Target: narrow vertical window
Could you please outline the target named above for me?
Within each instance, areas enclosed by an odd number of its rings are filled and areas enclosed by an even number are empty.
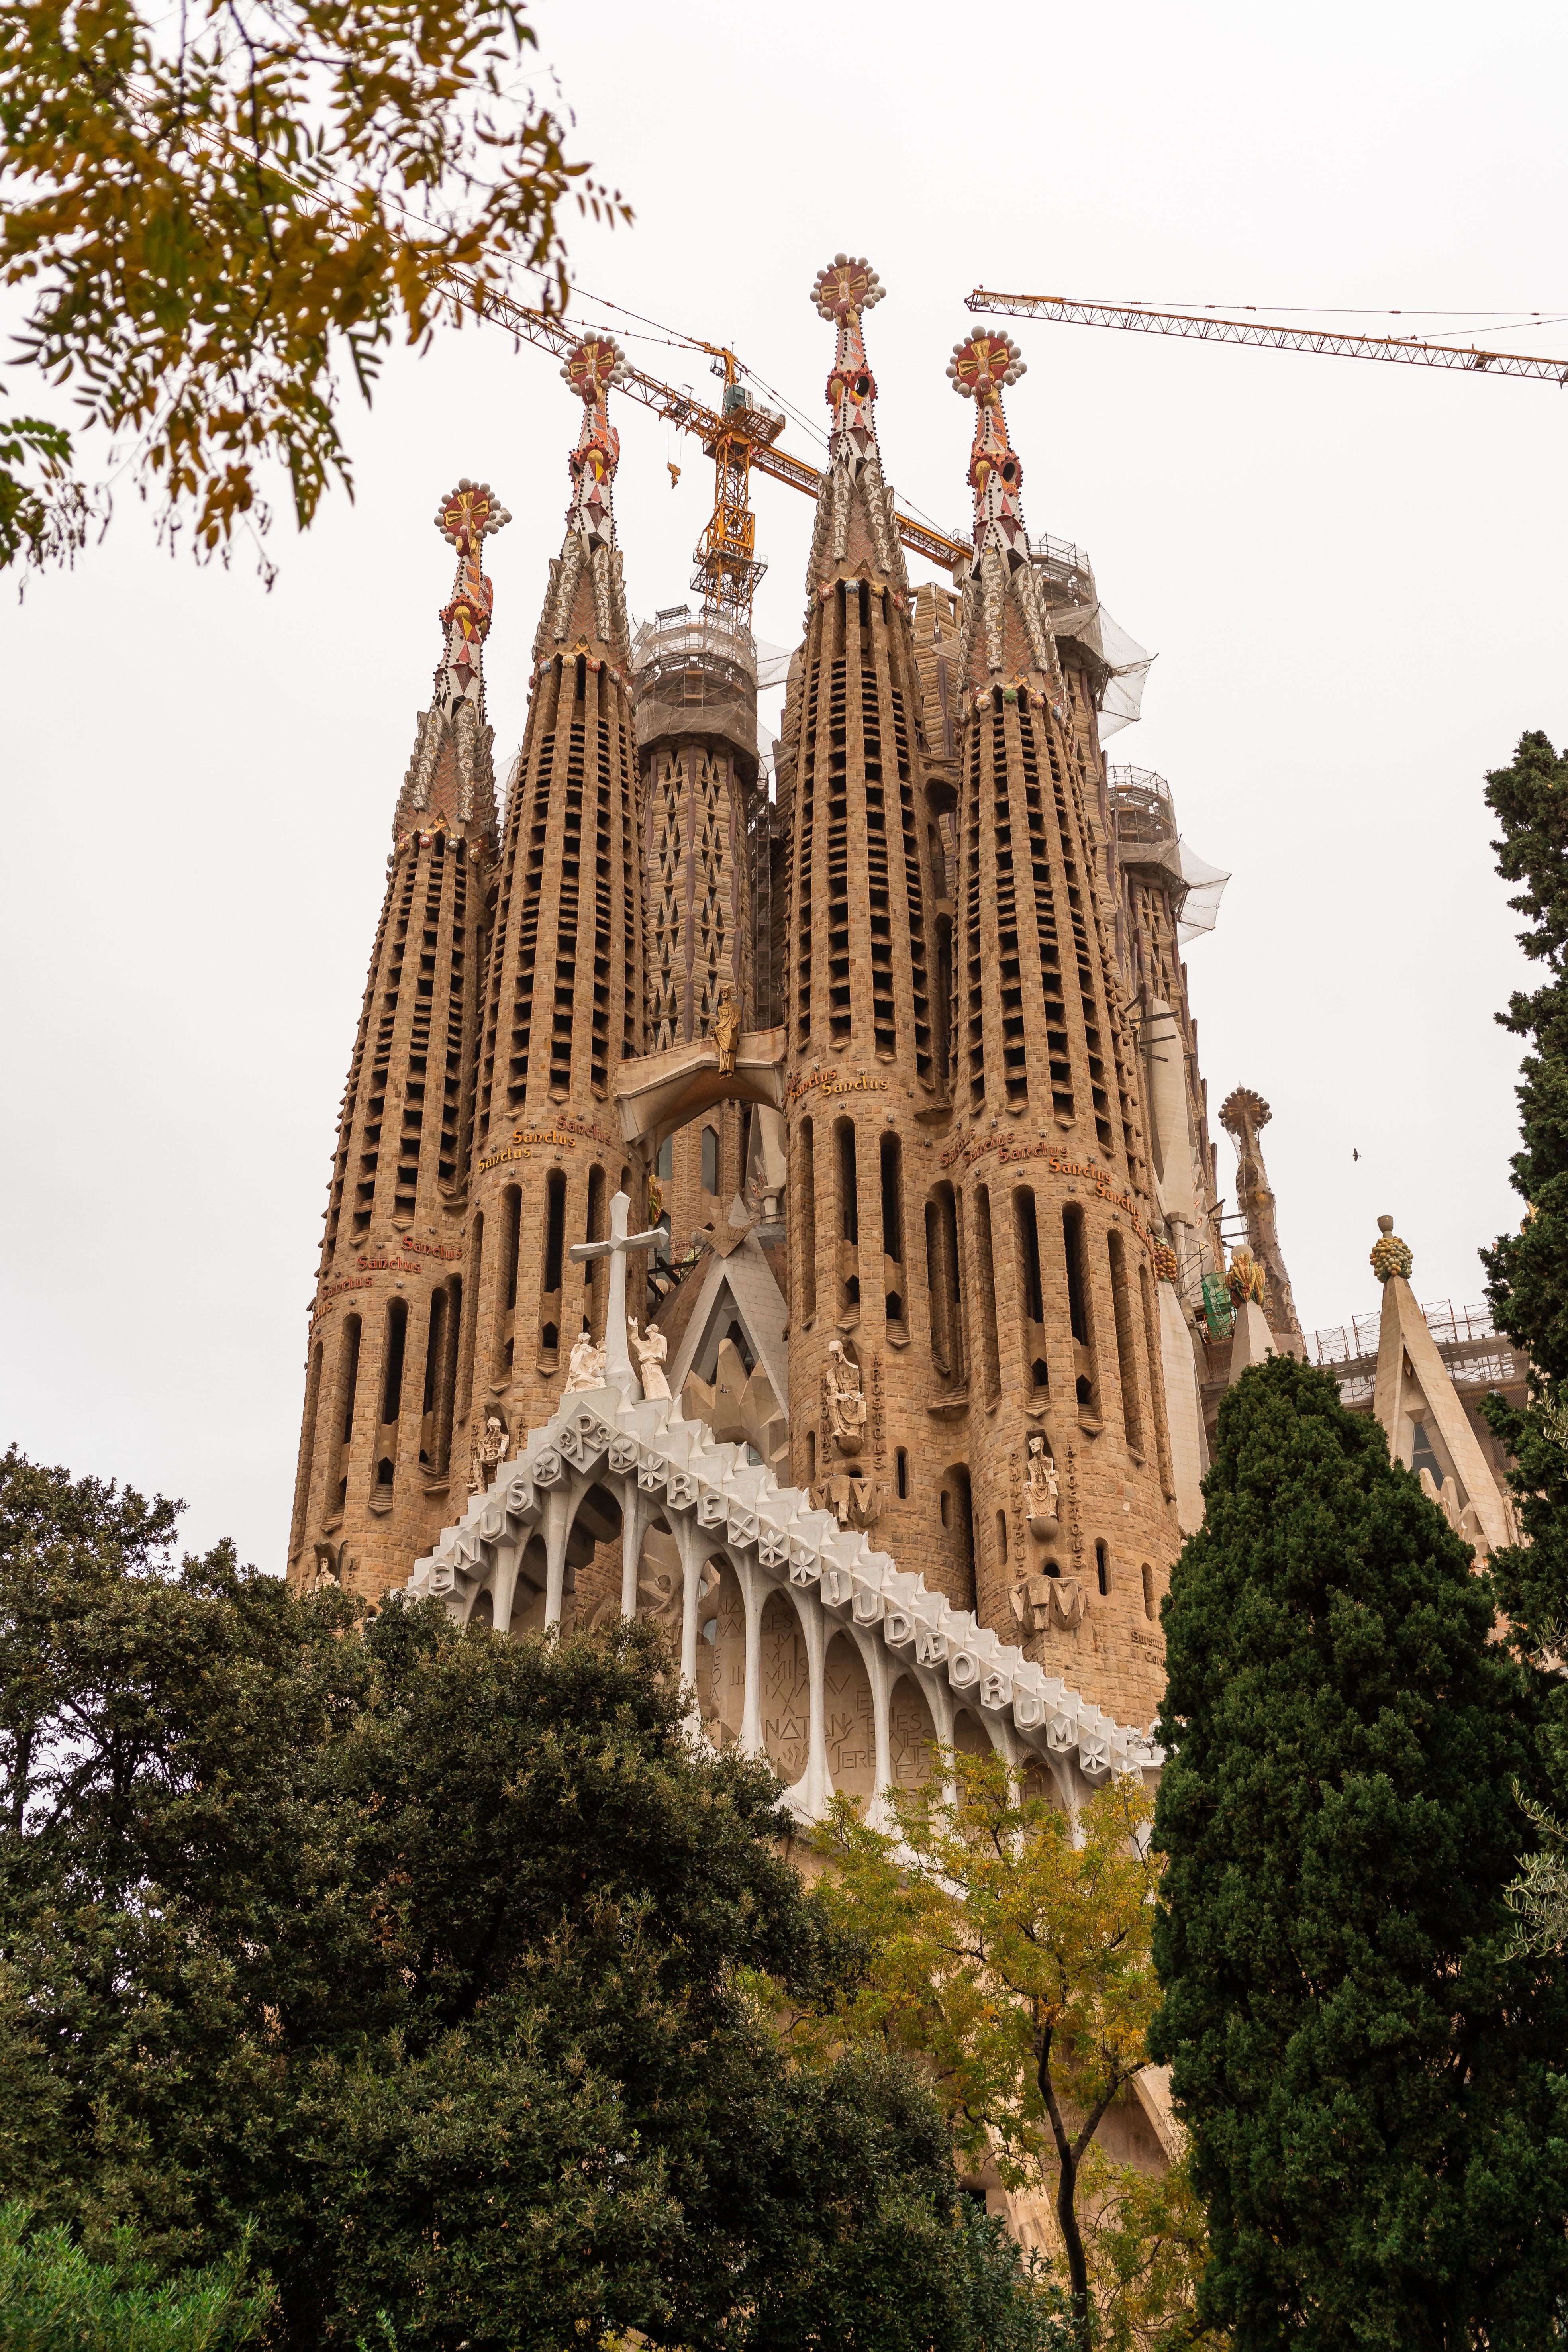
[[[895,1451],[896,1489],[899,1499],[908,1499],[910,1492],[908,1456],[906,1449],[900,1448]]]
[[[588,1260],[585,1270],[584,1304],[591,1329],[596,1339],[603,1339],[605,1305],[605,1259]],[[602,1167],[595,1166],[589,1170],[587,1194],[585,1239],[591,1242],[605,1238],[607,1229],[605,1222],[606,1177]]]
[[[1112,1230],[1108,1238],[1123,1424],[1128,1449],[1141,1456],[1143,1453],[1143,1420],[1140,1391],[1133,1313],[1122,1235]]]
[[[816,1177],[813,1122],[809,1119],[804,1121],[799,1131],[800,1168],[800,1194],[798,1251],[800,1263],[799,1280],[800,1309],[803,1320],[815,1315],[816,1305]]]
[[[700,1143],[700,1179],[702,1189],[711,1195],[718,1196],[720,1182],[720,1139],[717,1129],[706,1124],[701,1129]]]
[[[1097,1540],[1095,1546],[1098,1591],[1101,1596],[1108,1595],[1110,1589],[1110,1575],[1107,1546],[1103,1540]]]
[[[435,1465],[443,1471],[448,1466],[455,1414],[460,1336],[463,1329],[464,1286],[460,1276],[452,1276],[447,1283],[443,1352],[439,1373],[437,1410]]]
[[[289,1542],[289,1555],[292,1559],[302,1538],[311,1482],[315,1448],[316,1429],[324,1351],[322,1343],[319,1340],[311,1352],[297,1476],[295,1499]]]
[[[1071,1334],[1074,1344],[1076,1400],[1079,1407],[1092,1412],[1098,1409],[1098,1379],[1095,1362],[1087,1274],[1085,1229],[1082,1210],[1070,1202],[1063,1209],[1063,1239]]]
[[[432,1467],[437,1460],[437,1425],[441,1386],[441,1370],[448,1301],[444,1288],[437,1287],[431,1293],[421,1412],[419,1460],[424,1466]]]
[[[858,1312],[860,1303],[858,1182],[856,1133],[852,1119],[839,1120],[834,1130],[837,1160],[838,1245],[837,1249],[838,1302],[841,1314]]]
[[[388,1304],[386,1327],[382,1406],[380,1420],[382,1427],[395,1422],[400,1416],[407,1318],[406,1302],[395,1297]]]
[[[564,1171],[552,1167],[547,1178],[543,1219],[540,1312],[539,1368],[550,1370],[556,1369],[560,1346],[562,1276],[563,1258],[566,1181]]]
[[[889,1323],[902,1326],[906,1320],[901,1167],[901,1143],[896,1130],[884,1129],[879,1141],[880,1197],[885,1285],[885,1313]]]
[[[470,1407],[477,1316],[483,1256],[484,1220],[482,1212],[474,1216],[470,1240],[471,1272],[468,1294],[468,1309],[459,1352],[458,1370],[457,1412],[465,1417]]]
[[[983,1185],[976,1190],[974,1204],[975,1283],[982,1351],[982,1375],[986,1403],[994,1402],[1000,1391],[1000,1371],[995,1288],[989,1190]]]
[[[501,1197],[500,1228],[500,1256],[497,1270],[497,1303],[494,1344],[494,1372],[497,1379],[510,1377],[513,1366],[516,1305],[521,1249],[521,1196],[520,1187],[509,1187]]]
[[[1048,1387],[1048,1370],[1044,1326],[1043,1287],[1035,1193],[1026,1186],[1016,1191],[1013,1197],[1017,1284],[1021,1304],[1021,1333],[1026,1376],[1034,1390],[1044,1392]]]
[[[1152,1622],[1158,1617],[1153,1570],[1149,1563],[1145,1563],[1142,1570],[1144,1606],[1146,1618]]]
[[[1007,1523],[1005,1510],[998,1510],[995,1515],[996,1533],[1000,1563],[1005,1568],[1008,1563],[1009,1554]]]
[[[340,1380],[341,1425],[341,1444],[346,1446],[352,1440],[357,1390],[357,1378],[362,1332],[361,1318],[352,1314],[345,1322],[342,1369]]]

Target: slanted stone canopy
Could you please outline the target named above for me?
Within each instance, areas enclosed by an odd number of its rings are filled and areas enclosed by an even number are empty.
[[[1114,1773],[1153,1773],[1164,1759],[1145,1733],[1121,1727],[910,1573],[749,1457],[745,1446],[714,1441],[704,1425],[683,1419],[677,1400],[650,1401],[610,1388],[572,1394],[413,1572],[403,1598],[439,1598],[455,1622],[468,1623],[487,1594],[491,1622],[504,1630],[513,1622],[521,1580],[543,1601],[525,1619],[557,1626],[584,1549],[578,1521],[588,1513],[594,1536],[618,1510],[623,1545],[621,1614],[636,1615],[642,1536],[659,1518],[673,1536],[681,1565],[680,1671],[696,1706],[700,1600],[710,1564],[733,1576],[742,1613],[743,1696],[737,1738],[742,1749],[795,1768],[787,1801],[803,1823],[823,1819],[837,1786],[829,1760],[829,1654],[841,1633],[850,1641],[869,1685],[874,1755],[868,1793],[875,1820],[893,1782],[893,1692],[903,1676],[918,1690],[937,1738],[951,1742],[961,1710],[981,1726],[994,1747],[1021,1770],[1036,1763],[1050,1771],[1063,1802],[1071,1805]],[[807,1724],[803,1740],[769,1740],[763,1722],[763,1626],[779,1595],[805,1657]]]

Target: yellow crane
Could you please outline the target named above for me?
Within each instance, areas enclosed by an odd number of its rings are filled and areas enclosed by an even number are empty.
[[[1528,377],[1568,384],[1568,361],[1433,342],[1415,337],[1357,335],[1267,322],[1251,316],[1237,320],[1205,310],[1194,313],[1160,311],[1138,303],[1109,304],[976,288],[965,299],[971,313],[1052,319],[1064,322],[1173,335],[1182,337]]]

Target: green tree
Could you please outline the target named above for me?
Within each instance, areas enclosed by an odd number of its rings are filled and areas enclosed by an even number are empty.
[[[279,2344],[379,2342],[383,2314],[401,2347],[550,2347],[636,2326],[658,2343],[878,2347],[876,2352],[1031,2352],[1047,2319],[1015,2260],[964,2217],[945,2119],[904,2058],[856,2047],[822,2070],[796,2065],[777,2034],[765,1988],[819,2011],[843,1997],[856,1958],[784,1855],[778,1784],[758,1763],[696,1748],[662,1639],[645,1626],[562,1643],[457,1633],[437,1606],[385,1609],[353,1635],[358,1607],[333,1591],[304,1602],[218,1551],[165,1571],[174,1507],[28,1465],[13,1452],[0,1475],[0,1689],[16,1694],[0,1761],[0,2188],[103,2260],[126,2225],[165,2270],[222,2260],[245,2236],[277,2285]]]
[[[1278,2346],[1517,2352],[1558,2339],[1568,2310],[1568,2151],[1555,2074],[1568,2042],[1568,2004],[1554,1971],[1510,1955],[1506,1891],[1523,1823],[1510,1785],[1531,1775],[1533,1692],[1493,1634],[1491,1586],[1408,1472],[1391,1463],[1379,1424],[1342,1410],[1332,1379],[1289,1357],[1249,1370],[1222,1403],[1204,1528],[1183,1549],[1164,1612],[1169,1677],[1161,1733],[1170,1753],[1158,1799],[1155,1840],[1169,1856],[1153,1948],[1164,1995],[1150,2047],[1172,2063],[1173,2096],[1192,2135],[1194,2180],[1207,2207],[1213,2252],[1198,2305],[1245,2352]]]
[[[523,70],[537,39],[519,0],[207,0],[172,17],[127,0],[0,0],[0,133],[6,192],[0,215],[0,281],[33,289],[20,354],[52,383],[69,384],[79,421],[115,438],[169,534],[187,527],[199,553],[226,552],[238,526],[268,528],[260,469],[280,465],[303,528],[332,478],[353,488],[339,423],[339,372],[345,369],[368,400],[383,354],[398,333],[417,345],[522,269],[548,306],[567,293],[562,215],[570,199],[611,220],[630,213],[566,153],[563,121],[531,89]],[[80,545],[92,499],[71,475],[71,445],[61,425],[26,418],[0,431],[0,565],[68,555]]]
[[[1488,1396],[1481,1410],[1517,1465],[1510,1477],[1518,1517],[1530,1541],[1494,1559],[1493,1572],[1517,1647],[1539,1661],[1568,1622],[1568,1423],[1562,1402],[1568,1373],[1568,761],[1558,758],[1544,734],[1523,734],[1511,766],[1489,773],[1485,798],[1503,827],[1493,846],[1503,880],[1524,886],[1509,905],[1528,919],[1519,941],[1528,958],[1544,967],[1539,988],[1513,992],[1497,1021],[1527,1042],[1518,1089],[1521,1146],[1510,1161],[1512,1184],[1528,1206],[1521,1226],[1481,1253],[1497,1327],[1530,1354],[1534,1391],[1526,1410],[1514,1409],[1500,1396]]]
[[[1149,1960],[1158,1864],[1146,1845],[1152,1807],[1140,1781],[1111,1780],[1074,1816],[1022,1784],[1003,1759],[942,1748],[936,1778],[891,1796],[896,1827],[886,1834],[868,1827],[851,1801],[839,1800],[817,1843],[833,1863],[821,1899],[843,1932],[862,1941],[868,1957],[862,1983],[818,2028],[829,2043],[855,2037],[920,2053],[944,2096],[964,2155],[975,2165],[994,2161],[1005,2185],[1050,2198],[1062,2243],[1072,2342],[1080,2347],[1197,2341],[1191,2307],[1204,2240],[1182,2168],[1158,2181],[1107,2162],[1095,2137],[1109,2110],[1147,2063],[1146,2029],[1159,1995]]]
[[[243,2252],[207,2270],[163,2281],[150,2276],[129,2230],[118,2233],[111,2262],[91,2263],[62,2225],[29,2231],[27,2208],[15,2203],[0,2208],[0,2352],[235,2352],[261,2339],[273,2298],[268,2286],[247,2284]]]

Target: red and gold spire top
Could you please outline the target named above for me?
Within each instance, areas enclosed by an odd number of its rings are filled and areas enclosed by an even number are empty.
[[[968,478],[973,494],[973,551],[966,574],[959,668],[966,688],[1000,686],[1008,693],[1024,688],[1061,712],[1065,708],[1064,684],[1031,553],[1021,502],[1023,463],[1010,441],[1001,394],[1026,371],[1017,345],[1005,333],[973,332],[955,344],[945,372],[956,393],[975,403],[976,419]]]
[[[902,593],[908,591],[907,572],[893,515],[891,493],[882,478],[875,420],[876,382],[868,362],[863,331],[864,313],[883,299],[886,289],[867,259],[840,253],[817,275],[810,293],[815,309],[837,328],[835,361],[825,393],[834,421],[808,569],[808,593],[827,593],[834,574],[843,567],[858,575],[875,572]],[[857,506],[863,510],[863,529],[853,531]]]
[[[458,564],[452,596],[438,616],[447,633],[446,649],[436,671],[434,709],[449,716],[460,703],[468,703],[483,717],[482,647],[493,615],[494,587],[483,569],[483,541],[507,525],[512,518],[486,483],[476,483],[465,477],[443,498],[434,518],[438,531],[457,550]]]
[[[975,333],[955,345],[946,371],[958,394],[976,403],[976,424],[969,477],[974,499],[973,545],[977,561],[989,541],[1005,553],[1016,547],[1028,553],[1021,505],[1022,463],[1010,444],[1001,393],[1026,371],[1019,349],[1006,334]]]
[[[628,372],[621,347],[613,336],[596,331],[580,341],[563,363],[560,373],[584,404],[583,429],[567,462],[573,488],[560,560],[552,566],[552,586],[535,647],[535,659],[551,658],[566,646],[621,666],[629,660],[630,633],[615,528],[613,485],[620,457],[620,437],[608,417],[608,390]]]
[[[618,433],[609,421],[607,405],[610,384],[625,379],[626,365],[622,349],[613,336],[596,335],[584,338],[563,363],[560,373],[584,403],[584,414],[579,440],[568,461],[574,488],[567,526],[579,531],[589,546],[615,544],[612,487],[621,451]]]

